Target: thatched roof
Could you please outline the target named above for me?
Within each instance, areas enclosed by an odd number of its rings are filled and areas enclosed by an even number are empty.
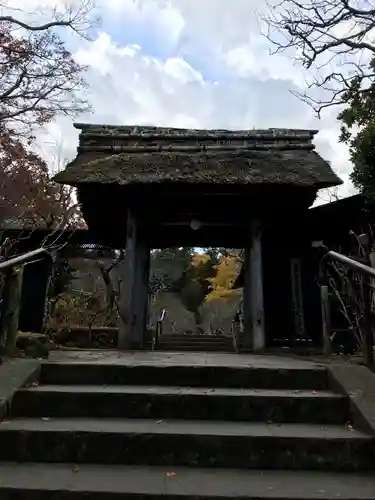
[[[78,154],[65,170],[55,177],[55,181],[73,185],[92,183],[128,185],[133,184],[166,183],[172,182],[181,183],[236,184],[240,185],[259,184],[286,184],[300,186],[321,188],[341,184],[341,180],[335,174],[328,163],[315,152],[312,140],[317,131],[276,129],[239,131],[170,129],[151,127],[122,127],[91,125],[75,125],[82,130]]]

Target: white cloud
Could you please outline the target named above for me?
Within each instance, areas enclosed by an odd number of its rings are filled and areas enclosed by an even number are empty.
[[[169,75],[181,81],[185,84],[193,82],[198,82],[203,83],[203,79],[202,75],[191,66],[187,62],[180,58],[169,58],[164,65],[164,69],[167,75]]]
[[[167,126],[249,128],[277,127],[316,128],[321,131],[316,140],[317,148],[346,182],[351,168],[346,148],[337,142],[339,130],[332,113],[326,113],[321,121],[317,120],[310,109],[290,93],[290,89],[304,89],[306,73],[286,55],[269,56],[270,44],[260,33],[260,24],[255,10],[264,8],[266,0],[203,0],[96,0],[103,19],[101,30],[91,44],[78,38],[68,40],[78,60],[89,65],[88,78],[90,85],[90,97],[94,112],[91,116],[78,117],[79,121],[121,124],[154,124]],[[51,133],[63,136],[67,155],[74,155],[77,137],[71,120],[63,119],[50,127]],[[39,137],[41,146],[47,155],[51,155],[51,144],[42,133]],[[31,5],[53,3],[52,0],[13,0],[27,5],[29,10]],[[342,193],[350,193],[350,186],[347,181]]]

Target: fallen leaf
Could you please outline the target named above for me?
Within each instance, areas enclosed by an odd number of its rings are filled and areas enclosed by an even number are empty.
[[[174,472],[167,472],[166,475],[168,478],[176,477],[178,475]]]

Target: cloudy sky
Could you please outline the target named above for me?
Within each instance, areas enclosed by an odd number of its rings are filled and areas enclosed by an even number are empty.
[[[115,124],[149,124],[163,126],[206,128],[259,128],[278,127],[319,129],[315,142],[317,149],[346,183],[341,189],[343,196],[354,193],[348,179],[351,168],[346,148],[337,142],[339,126],[335,119],[337,110],[327,111],[319,121],[311,109],[291,94],[290,90],[304,90],[306,76],[301,67],[286,55],[270,55],[270,43],[262,36],[258,10],[265,12],[266,0],[149,0],[96,0],[101,17],[101,26],[95,31],[93,42],[69,37],[68,44],[78,60],[90,66],[87,76],[90,86],[89,96],[93,109],[92,115],[78,117],[75,121]],[[51,125],[47,135],[39,135],[39,146],[48,157],[57,140],[62,146],[62,155],[68,159],[74,156],[77,143],[77,131],[72,127],[73,119],[63,119]],[[52,0],[12,0],[13,5],[27,5],[28,10],[41,4],[53,3]]]

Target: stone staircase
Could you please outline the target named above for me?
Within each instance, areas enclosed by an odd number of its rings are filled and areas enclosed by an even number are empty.
[[[373,436],[350,425],[352,416],[348,397],[330,390],[326,369],[309,363],[295,362],[290,364],[268,358],[219,354],[200,363],[193,359],[159,353],[143,353],[127,362],[42,362],[38,381],[17,391],[10,406],[10,416],[0,423],[0,500],[66,500],[163,499],[282,499],[331,500],[337,498],[356,500],[375,499],[375,461]]]
[[[204,351],[211,352],[232,352],[234,351],[232,338],[225,336],[218,336],[206,334],[164,334],[159,338],[158,350],[167,351],[191,351],[200,352]]]

